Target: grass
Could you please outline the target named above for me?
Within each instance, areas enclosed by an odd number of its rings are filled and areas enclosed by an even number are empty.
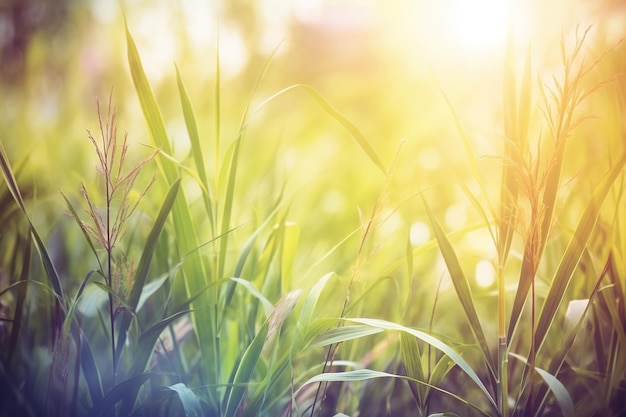
[[[133,85],[150,138],[147,154],[126,169],[129,153],[126,134],[120,142],[111,94],[105,112],[97,105],[100,138],[87,134],[96,157],[97,185],[75,184],[78,195],[63,188],[61,195],[73,220],[59,226],[73,231],[84,250],[72,253],[70,240],[58,246],[34,219],[41,207],[33,188],[19,179],[26,162],[13,165],[3,146],[0,150],[2,222],[8,226],[2,238],[1,336],[0,389],[11,400],[0,405],[0,415],[47,415],[124,416],[131,415],[288,416],[405,415],[416,411],[421,415],[519,416],[524,415],[619,415],[624,412],[626,302],[623,173],[626,162],[621,118],[588,114],[588,103],[598,99],[606,109],[613,98],[604,86],[615,81],[601,66],[620,51],[620,45],[590,60],[584,52],[591,30],[577,31],[573,46],[561,41],[561,73],[545,81],[533,75],[530,48],[519,66],[513,36],[509,34],[503,79],[503,133],[501,153],[492,159],[479,158],[452,99],[440,82],[439,91],[467,158],[470,178],[459,187],[475,215],[460,230],[446,230],[436,189],[412,190],[397,203],[393,184],[401,173],[401,149],[390,164],[347,117],[313,86],[297,83],[257,100],[272,56],[257,77],[234,137],[224,135],[220,57],[217,51],[212,138],[201,134],[192,90],[187,90],[183,69],[176,68],[176,88],[190,147],[188,158],[178,159],[160,106],[150,84],[130,29],[126,27],[127,58]],[[306,93],[325,116],[343,130],[381,184],[369,200],[362,201],[352,229],[319,255],[310,237],[293,219],[298,202],[272,174],[276,167],[268,167],[257,184],[245,180],[248,170],[262,170],[247,147],[256,134],[256,117],[298,91]],[[574,172],[567,160],[585,138],[585,125],[604,126],[606,154],[601,171]],[[426,223],[434,238],[413,246],[406,225],[388,232],[386,228],[405,203],[421,199],[421,210],[410,215]],[[473,246],[485,246],[474,237],[482,236],[492,250],[496,283],[488,291],[476,286],[468,272],[475,264]],[[81,271],[79,278],[59,271],[59,250]],[[491,159],[498,161],[498,186],[493,187],[484,172]],[[258,183],[274,191],[270,196],[253,194]],[[439,275],[430,259],[440,259],[444,269]]]

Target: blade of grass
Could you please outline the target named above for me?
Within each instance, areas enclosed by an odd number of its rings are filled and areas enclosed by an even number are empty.
[[[180,183],[180,179],[172,184],[158,214],[154,224],[146,240],[143,252],[136,270],[130,295],[127,303],[132,312],[136,312],[147,278],[150,266],[157,244],[158,239],[172,208],[178,194]],[[116,349],[116,354],[117,360],[121,356],[121,352],[125,344],[127,332],[130,326],[132,319],[132,315],[123,315],[118,328],[119,330],[118,343]]]
[[[90,409],[87,415],[89,417],[98,417],[102,415],[108,415],[107,412],[113,408],[118,403],[123,400],[128,398],[129,393],[137,392],[143,384],[144,384],[154,375],[148,372],[147,373],[143,373],[130,378],[118,384],[105,396]]]
[[[72,301],[69,306],[68,311],[63,324],[63,333],[66,334],[70,331],[70,325],[75,317],[75,311],[78,306],[79,301],[81,296],[94,273],[99,272],[96,270],[90,270],[87,274],[81,283]]]
[[[427,381],[424,374],[421,361],[421,355],[417,339],[401,332],[400,337],[400,344],[402,360],[408,377],[421,381]],[[423,416],[426,405],[425,401],[427,393],[426,387],[411,381],[408,381],[411,392],[416,402],[419,411]]]
[[[433,75],[436,84],[453,118],[455,125],[463,144],[465,152],[469,160],[471,172],[473,176],[477,181],[481,190],[484,195],[488,195],[486,191],[487,189],[477,163],[476,157],[471,146],[470,141],[463,127],[452,102],[439,81],[436,76]]]
[[[387,175],[387,170],[381,161],[374,149],[354,124],[353,124],[344,116],[323,96],[314,88],[305,84],[294,84],[279,91],[262,102],[256,110],[257,112],[270,102],[290,91],[297,90],[303,90],[319,103],[324,110],[348,131],[363,151],[374,164],[383,174]]]
[[[574,271],[577,266],[598,219],[602,205],[610,189],[626,163],[626,152],[616,163],[595,190],[584,212],[560,262],[554,277],[551,282],[546,299],[541,310],[535,334],[535,343],[539,351],[555,318],[557,309],[561,303]]]
[[[15,310],[11,327],[11,331],[9,337],[9,346],[7,358],[7,363],[11,364],[12,359],[18,345],[19,337],[22,327],[22,321],[27,293],[27,285],[21,285],[17,290],[17,298],[15,302]],[[31,253],[32,253],[32,235],[29,233],[23,246],[23,259],[21,273],[18,282],[27,282],[29,277]],[[15,246],[19,245],[18,241]]]
[[[183,383],[179,383],[166,387],[176,393],[181,403],[186,417],[200,417],[204,415],[200,401],[197,395]]]
[[[421,331],[403,326],[399,324],[380,319],[358,318],[346,318],[345,321],[354,322],[359,323],[386,330],[399,331],[409,334],[419,339],[444,353],[449,356],[460,369],[467,374],[486,396],[492,406],[497,410],[496,404],[493,398],[476,373],[471,367],[455,350],[445,343],[435,337]]]
[[[472,331],[481,349],[485,363],[487,364],[491,376],[495,381],[496,377],[494,360],[491,354],[479,319],[476,311],[469,283],[462,269],[457,256],[449,240],[441,226],[435,218],[429,206],[423,197],[423,202],[427,213],[434,230],[435,235],[452,280],[455,289],[464,310]]]
[[[133,362],[128,373],[129,380],[146,375],[145,371],[153,354],[155,346],[159,337],[164,330],[175,321],[189,313],[189,310],[185,310],[173,314],[156,323],[142,333],[138,340],[136,349],[133,356]],[[127,388],[122,402],[120,411],[121,415],[130,415],[135,405],[141,384]]]
[[[41,259],[46,275],[55,294],[55,300],[51,316],[51,328],[55,330],[53,331],[54,339],[61,330],[63,323],[65,311],[65,298],[61,281],[47,249],[44,243],[31,220],[26,209],[22,196],[12,170],[2,142],[0,142],[0,169],[5,179],[8,188],[10,192],[29,225],[30,231],[34,239],[36,247]]]
[[[186,126],[191,145],[191,154],[192,154],[200,182],[206,187],[208,187],[208,181],[202,149],[196,121],[192,106],[178,68],[176,65],[176,71],[177,83]],[[203,192],[202,195],[205,208],[208,217],[210,221],[211,229],[211,233],[214,234],[214,218],[211,199],[208,193]]]
[[[90,346],[87,339],[83,335],[82,330],[75,320],[71,327],[74,339],[77,340],[77,345],[80,346],[80,370],[83,374],[91,397],[92,404],[99,403],[103,397],[103,392],[100,373],[96,364],[91,347]]]
[[[150,137],[157,148],[164,150],[167,154],[172,155],[171,148],[163,120],[147,79],[135,43],[126,24],[126,33],[129,65],[135,89],[139,98],[140,104],[150,132]],[[200,365],[203,373],[203,377],[207,383],[210,404],[218,408],[219,414],[219,394],[217,390],[221,375],[219,353],[217,342],[217,324],[218,318],[211,314],[214,309],[198,308],[193,311],[191,316],[196,336],[200,345],[205,347]],[[199,306],[209,304],[217,307],[218,292],[216,287],[210,285],[209,279],[219,280],[218,276],[207,272],[209,268],[202,257],[191,257],[184,264],[182,270],[185,288],[188,296],[200,293],[209,300],[197,299]],[[172,215],[180,253],[186,254],[194,251],[199,247],[196,230],[184,192],[181,191],[172,208]],[[162,170],[170,186],[178,179],[177,167],[175,163],[163,158],[158,158]],[[207,287],[211,290],[206,295],[204,291]]]
[[[393,374],[385,372],[367,369],[360,369],[358,370],[340,372],[319,374],[307,380],[298,390],[295,395],[297,396],[298,394],[306,385],[321,382],[352,382],[365,381],[378,378],[393,378],[412,381],[419,384],[428,386],[430,388],[438,391],[476,410],[482,415],[489,417],[490,415],[472,403],[461,397],[448,391],[419,380],[400,375]]]
[[[540,368],[535,367],[535,371],[539,374],[552,392],[556,399],[561,409],[562,415],[568,417],[572,417],[576,415],[573,401],[570,394],[565,387],[555,376]],[[509,353],[510,356],[521,361],[526,364],[527,362],[524,357],[513,353]]]
[[[266,320],[252,342],[247,348],[243,355],[235,373],[231,389],[226,392],[227,400],[224,413],[224,417],[235,417],[244,395],[248,388],[247,384],[250,382],[255,370],[257,362],[261,356],[269,328],[269,320]]]

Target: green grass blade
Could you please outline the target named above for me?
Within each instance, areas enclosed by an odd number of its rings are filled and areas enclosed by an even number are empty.
[[[172,385],[167,387],[167,388],[176,392],[181,403],[186,417],[200,417],[204,415],[201,404],[200,400],[196,394],[183,383],[179,383]]]
[[[101,271],[105,270],[104,269],[101,264],[97,251],[89,233],[80,220],[78,213],[75,208],[63,192],[60,193],[65,201],[68,208],[72,216],[80,228],[82,233],[99,265]]]
[[[469,160],[471,172],[478,183],[482,192],[487,196],[487,189],[482,176],[478,167],[478,163],[474,152],[471,146],[470,141],[464,129],[453,105],[450,99],[438,79],[435,76],[435,82],[453,118],[455,126],[460,137],[466,154]]]
[[[405,333],[400,333],[400,345],[402,360],[408,377],[422,381],[428,381],[426,380],[422,366],[421,355],[417,339]],[[426,404],[425,403],[427,392],[424,385],[417,384],[409,380],[409,387],[418,407],[422,415]]]
[[[161,113],[155,99],[144,71],[136,45],[130,33],[128,26],[126,26],[127,55],[132,77],[142,110],[150,131],[151,138],[157,148],[161,149],[170,155],[174,155],[170,144]],[[171,164],[161,163],[161,166],[169,182],[173,182],[178,175],[175,169]]]
[[[150,136],[155,146],[169,155],[173,155],[162,117],[151,90],[142,65],[136,46],[127,26],[126,33],[129,65],[135,89],[139,98],[140,104],[150,132]],[[217,389],[221,376],[219,353],[216,330],[218,318],[212,314],[213,308],[198,308],[193,310],[191,316],[197,338],[200,345],[205,347],[200,366],[203,373],[203,377],[209,386],[208,392],[211,405],[219,406],[218,393]],[[198,307],[204,307],[208,304],[217,306],[217,288],[209,284],[220,279],[215,274],[207,273],[209,269],[202,257],[195,256],[187,259],[182,268],[185,288],[188,297],[197,294],[204,294],[201,298],[197,299]],[[189,206],[183,190],[181,191],[172,208],[172,214],[179,252],[185,254],[193,252],[199,247],[195,224],[192,220]],[[178,166],[172,161],[165,158],[158,158],[159,164],[170,186],[178,179]],[[203,293],[207,288],[211,290],[207,293]]]
[[[138,392],[141,386],[147,382],[152,376],[154,375],[148,372],[134,376],[118,384],[105,396],[91,408],[87,415],[89,417],[97,417],[108,414],[107,412],[122,400],[128,400],[132,394]],[[136,400],[133,395],[132,401]]]
[[[321,107],[332,117],[344,127],[351,135],[363,151],[374,164],[383,174],[387,175],[387,170],[372,146],[365,138],[355,125],[353,124],[344,116],[323,96],[314,88],[305,84],[295,84],[281,90],[262,102],[257,111],[264,107],[268,103],[280,96],[288,92],[299,89],[303,90],[316,100]]]
[[[247,385],[250,382],[255,370],[257,362],[261,356],[268,332],[269,328],[269,321],[266,321],[244,353],[235,373],[233,381],[233,385],[228,393],[228,396],[224,413],[224,417],[235,417],[244,395],[248,388]]]
[[[136,312],[147,279],[150,266],[157,244],[158,239],[172,208],[177,196],[180,184],[180,180],[176,180],[171,187],[158,214],[154,224],[145,242],[143,251],[134,277],[133,284],[128,301],[128,305],[132,312]],[[117,358],[121,357],[120,356],[126,340],[126,335],[132,320],[132,316],[128,315],[123,315],[118,328],[119,333],[116,351]]]
[[[482,326],[479,319],[475,308],[474,301],[468,281],[463,271],[456,254],[449,240],[441,226],[433,215],[425,199],[423,200],[426,210],[431,223],[441,252],[449,272],[455,289],[464,310],[471,329],[482,351],[485,362],[489,369],[491,376],[495,379],[496,376],[495,371],[494,360],[490,352]]]
[[[42,239],[33,224],[27,212],[22,196],[10,165],[4,147],[0,141],[0,168],[7,184],[9,191],[28,222],[31,233],[35,241],[35,245],[40,255],[43,266],[49,281],[56,295],[56,302],[55,311],[52,318],[53,322],[53,327],[62,326],[64,304],[65,300],[61,281],[54,265]]]
[[[561,409],[562,415],[566,417],[573,417],[576,415],[573,402],[571,396],[563,384],[553,375],[540,368],[534,368],[546,383],[554,395]]]
[[[15,302],[13,321],[11,327],[11,332],[9,336],[9,343],[7,359],[6,363],[10,364],[14,353],[16,350],[18,344],[19,336],[22,326],[22,321],[27,293],[27,285],[20,285],[17,291],[17,298]],[[32,235],[29,234],[23,246],[24,255],[20,277],[21,278],[17,281],[27,283],[30,269],[30,262],[32,250]],[[19,237],[16,246],[19,245]],[[1,296],[4,291],[2,291]]]
[[[325,332],[320,334],[314,338],[308,348],[312,349],[355,339],[383,332],[385,329],[376,328],[366,325],[345,325],[347,326],[335,327]]]
[[[200,182],[206,187],[208,187],[208,179],[199,135],[197,125],[192,106],[179,71],[178,67],[176,66],[177,83],[186,126],[191,145],[191,154],[192,154]],[[203,192],[202,196],[208,218],[213,232],[214,221],[212,205],[210,197],[207,192]]]
[[[495,401],[476,373],[466,361],[451,347],[435,337],[421,331],[403,326],[399,324],[379,319],[357,318],[346,318],[345,321],[360,323],[377,328],[388,330],[404,332],[417,338],[446,354],[462,371],[466,373],[485,395],[496,411],[497,408]]]
[[[431,385],[425,382],[410,378],[405,376],[393,374],[385,372],[367,369],[360,369],[351,371],[319,374],[307,380],[299,389],[295,395],[297,396],[301,389],[310,383],[329,382],[352,382],[365,381],[380,378],[395,378],[405,380],[410,380],[416,383],[424,385],[445,394],[474,409],[484,416],[490,417],[492,415],[487,413],[465,399],[446,390]]]
[[[313,313],[318,302],[322,291],[334,273],[331,272],[326,274],[320,278],[316,284],[312,287],[304,301],[297,324],[296,333],[295,331],[292,347],[292,354],[295,358],[296,353],[309,344],[313,337],[317,336],[316,332],[309,340],[309,330],[313,323],[314,319]]]
[[[621,173],[626,161],[626,154],[623,154],[596,189],[591,198],[566,249],[551,283],[544,303],[541,310],[535,334],[535,343],[539,351],[555,318],[557,310],[564,296],[574,271],[578,264],[588,241],[591,236],[604,201],[617,177]]]
[[[161,333],[170,325],[190,312],[190,311],[181,311],[171,315],[156,323],[142,333],[138,340],[136,349],[134,352],[132,365],[127,376],[131,379],[143,375],[148,367],[150,359],[154,351],[154,348]],[[139,386],[135,386],[137,391],[129,391],[123,401],[121,411],[121,415],[129,415],[135,403],[138,392]]]
[[[555,376],[540,368],[535,367],[535,370],[542,378],[554,395],[561,409],[562,415],[566,417],[573,417],[576,415],[573,401],[570,394],[565,387]],[[524,363],[527,364],[526,358],[513,353],[509,353],[509,356],[519,360]]]
[[[64,334],[68,333],[70,329],[70,325],[74,319],[75,311],[78,305],[81,296],[94,273],[99,272],[95,270],[90,270],[87,274],[81,283],[72,301],[69,306],[68,311],[65,318],[63,326],[63,330]]]
[[[247,280],[236,277],[229,278],[234,282],[244,287],[251,294],[260,301],[264,308],[265,313],[266,317],[269,316],[274,309],[274,305],[254,286],[254,284]]]
[[[88,342],[87,338],[83,337],[82,331],[76,322],[73,323],[72,328],[73,335],[76,342],[80,347],[80,369],[82,372],[86,382],[91,398],[93,404],[99,403],[103,397],[103,392],[100,373],[96,364],[91,347]]]

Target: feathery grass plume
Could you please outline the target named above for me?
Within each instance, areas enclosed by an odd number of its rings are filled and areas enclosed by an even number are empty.
[[[81,184],[81,193],[87,206],[85,210],[88,220],[81,219],[76,210],[70,207],[71,213],[81,228],[87,239],[92,238],[105,252],[106,269],[102,264],[94,245],[89,241],[100,266],[100,272],[110,290],[108,294],[113,370],[114,376],[117,368],[115,350],[115,342],[114,323],[115,319],[114,294],[123,299],[126,291],[133,286],[128,279],[134,276],[132,263],[128,264],[123,254],[116,256],[114,251],[124,234],[126,224],[142,198],[156,179],[156,173],[136,198],[130,196],[142,168],[159,153],[156,149],[151,155],[137,163],[128,170],[124,170],[128,151],[127,134],[124,135],[120,144],[117,133],[116,112],[112,105],[112,91],[109,96],[106,113],[103,115],[99,100],[96,100],[100,136],[97,140],[91,132],[87,130],[88,137],[93,146],[98,159],[96,170],[102,178],[102,196],[104,200],[104,208],[99,208],[83,181]]]
[[[527,146],[507,155],[509,165],[517,182],[521,194],[525,199],[527,207],[526,212],[520,209],[518,226],[524,241],[524,252],[518,288],[514,299],[507,337],[509,342],[514,333],[530,290],[530,349],[527,360],[527,364],[529,409],[535,411],[535,362],[539,346],[536,340],[536,307],[535,280],[545,247],[556,219],[555,208],[558,191],[562,184],[561,178],[567,140],[573,132],[588,116],[579,113],[580,106],[585,99],[609,80],[586,87],[583,79],[600,61],[604,55],[590,63],[586,62],[581,52],[591,27],[581,32],[577,27],[573,49],[568,53],[564,37],[561,38],[561,55],[563,70],[562,77],[552,76],[552,86],[545,82],[540,85],[541,96],[544,106],[541,110],[548,128],[549,141],[543,136],[539,137],[534,155]]]

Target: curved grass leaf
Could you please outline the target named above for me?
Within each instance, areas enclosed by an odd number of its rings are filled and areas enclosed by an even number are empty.
[[[421,355],[417,339],[405,333],[400,333],[400,344],[402,360],[407,374],[407,376],[417,380],[426,381],[426,380],[422,366]],[[425,386],[409,381],[409,387],[419,409],[421,414],[424,414],[425,402],[427,391]]]
[[[428,334],[415,329],[409,328],[396,323],[378,319],[358,318],[346,318],[345,321],[355,322],[387,330],[401,331],[409,334],[423,341],[446,354],[462,371],[466,373],[485,395],[495,410],[497,407],[493,398],[476,373],[471,367],[455,350],[445,343],[438,339]]]
[[[72,301],[69,306],[67,314],[65,318],[63,326],[63,331],[65,335],[69,331],[71,322],[74,318],[75,311],[79,304],[80,299],[86,287],[94,273],[99,272],[95,270],[90,270],[85,277],[81,283]]]
[[[63,317],[54,317],[63,314],[65,300],[61,282],[55,267],[47,250],[44,243],[31,220],[28,214],[20,191],[12,170],[5,150],[0,141],[0,168],[7,184],[9,191],[28,222],[37,249],[40,255],[44,269],[52,287],[56,295],[57,305],[56,312],[53,316],[53,320],[60,320],[57,322],[53,323],[54,327],[61,325]]]
[[[142,254],[134,278],[132,287],[127,304],[131,312],[136,312],[147,278],[150,266],[157,244],[158,239],[176,199],[180,184],[180,179],[177,179],[171,186],[158,214],[154,224],[146,240]],[[132,320],[132,316],[128,315],[123,315],[118,329],[119,333],[116,354],[118,359],[120,356],[126,339],[126,335]]]
[[[351,371],[319,374],[309,379],[296,391],[295,396],[308,384],[320,382],[352,382],[365,381],[378,378],[395,378],[405,380],[409,380],[419,384],[425,385],[444,394],[449,396],[466,405],[474,409],[484,416],[490,417],[491,415],[482,410],[472,403],[461,397],[443,389],[415,379],[405,376],[367,369],[360,369]]]
[[[309,330],[313,321],[313,313],[321,294],[328,281],[335,273],[330,272],[321,277],[318,281],[312,288],[305,299],[301,310],[297,328],[294,337],[292,347],[292,354],[294,355],[301,349],[309,344],[311,339],[319,333],[315,332],[310,336]]]
[[[148,366],[149,361],[152,356],[157,341],[162,332],[166,328],[178,319],[189,313],[189,311],[180,311],[158,322],[142,333],[138,340],[136,349],[133,356],[133,364],[128,374],[130,379],[143,375]],[[129,387],[127,394],[124,399],[121,410],[122,415],[130,415],[135,403],[138,391],[140,385]]]
[[[153,375],[151,373],[147,372],[132,377],[118,384],[105,396],[100,401],[96,402],[86,416],[91,417],[98,417],[102,415],[108,415],[107,412],[113,408],[118,403],[123,400],[127,400],[132,399],[133,404],[135,400],[134,395],[129,395],[138,392],[141,386],[147,382]]]
[[[254,286],[254,284],[247,280],[235,277],[229,278],[234,282],[238,283],[248,290],[252,295],[260,301],[264,308],[265,314],[267,318],[274,309],[274,305]]]
[[[125,25],[126,34],[128,61],[133,82],[145,118],[149,129],[151,139],[154,145],[172,156],[172,150],[162,117],[144,71],[138,51],[127,25]],[[213,309],[196,308],[191,316],[197,338],[201,346],[205,347],[200,365],[203,376],[209,387],[208,393],[212,405],[218,404],[219,394],[217,390],[221,375],[219,353],[216,334],[217,318],[212,313]],[[220,280],[215,274],[206,274],[209,269],[203,257],[192,257],[185,262],[182,269],[185,288],[188,298],[201,293],[205,299],[198,299],[198,303],[217,305],[217,290],[211,290],[208,295],[204,292],[207,288],[211,288],[209,279]],[[185,193],[181,191],[172,208],[172,214],[175,234],[180,253],[186,254],[195,251],[199,247],[197,234]],[[158,163],[170,186],[178,179],[178,168],[175,163],[165,158],[157,158]]]
[[[7,363],[10,364],[14,353],[16,350],[22,325],[22,320],[27,293],[27,285],[20,285],[17,291],[17,298],[15,302],[14,312],[9,339],[9,346],[7,359]],[[23,246],[24,256],[20,278],[17,282],[28,282],[28,277],[30,269],[30,261],[32,250],[32,235],[28,234],[26,241]],[[0,298],[7,289],[8,288],[0,292]]]
[[[459,417],[457,414],[449,412],[445,412],[443,413],[437,413],[431,414],[427,417]]]
[[[457,294],[470,324],[470,327],[482,351],[485,362],[489,369],[491,376],[496,379],[494,360],[491,354],[479,319],[475,308],[474,301],[468,281],[465,275],[454,250],[448,238],[440,225],[433,215],[425,199],[423,198],[424,204],[435,234],[441,252],[449,272]]]
[[[196,394],[183,383],[179,383],[166,387],[169,389],[175,391],[183,407],[184,412],[186,417],[200,417],[204,415],[201,404],[200,400]]]
[[[257,110],[261,109],[270,102],[282,95],[290,91],[299,89],[303,90],[318,102],[324,110],[345,128],[352,136],[360,147],[374,164],[383,174],[387,175],[387,170],[375,151],[359,130],[344,116],[336,110],[334,106],[315,89],[309,85],[303,84],[294,84],[274,94],[261,103]]]
[[[232,385],[226,393],[227,399],[226,405],[224,413],[224,417],[235,417],[242,400],[250,382],[258,361],[261,355],[269,329],[269,321],[266,321],[244,353],[235,373],[233,378]]]
[[[73,335],[77,345],[80,346],[80,368],[86,381],[93,405],[101,401],[103,396],[103,392],[100,373],[97,366],[90,346],[87,339],[83,336],[82,331],[76,322],[73,321],[72,328]]]
[[[101,271],[105,270],[104,269],[101,263],[96,249],[90,234],[84,224],[80,221],[80,217],[78,213],[75,208],[63,192],[59,191],[61,195],[65,201],[67,206],[70,211],[71,215],[78,225],[82,233],[99,265]]]
[[[573,417],[576,415],[572,398],[565,387],[555,376],[540,368],[535,368],[538,373],[546,383],[554,395],[561,409],[562,415],[565,417]]]
[[[560,262],[554,277],[550,285],[547,296],[540,313],[535,336],[535,343],[539,351],[555,318],[557,310],[561,303],[574,271],[578,264],[599,216],[604,201],[615,180],[621,172],[626,162],[626,152],[614,165],[594,192],[581,218]]]
[[[190,153],[192,154],[200,182],[206,187],[208,187],[208,179],[197,125],[192,106],[179,71],[178,66],[175,66],[177,83],[180,99],[186,126],[191,145]],[[213,232],[214,221],[212,205],[209,193],[203,192],[202,195],[205,208]]]
[[[329,330],[316,336],[308,347],[312,349],[342,342],[380,333],[384,331],[384,329],[376,328],[366,325],[345,325],[347,326],[336,327]]]
[[[554,395],[561,409],[562,415],[566,417],[573,417],[576,415],[573,401],[570,394],[565,387],[555,376],[540,368],[535,367],[535,370],[542,378]],[[519,360],[526,364],[527,364],[526,358],[513,353],[509,353],[509,356]]]

